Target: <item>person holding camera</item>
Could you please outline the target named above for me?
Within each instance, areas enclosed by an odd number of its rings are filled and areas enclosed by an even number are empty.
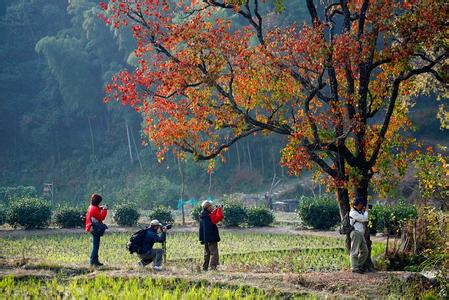
[[[202,211],[200,214],[199,239],[202,245],[204,243],[204,257],[203,270],[206,271],[210,268],[212,270],[216,270],[219,263],[218,243],[220,239],[218,228],[216,224],[222,220],[224,216],[223,213],[223,206],[221,205],[217,206],[214,208],[211,202],[207,200],[202,202]]]
[[[103,266],[103,264],[99,262],[98,254],[100,245],[100,239],[104,232],[107,227],[103,222],[107,215],[108,211],[106,205],[102,206],[98,205],[102,202],[102,196],[95,193],[91,195],[91,203],[87,211],[85,219],[85,231],[92,234],[93,241],[92,245],[93,245],[91,254],[90,259],[90,266],[96,267]]]
[[[155,219],[150,222],[150,227],[146,232],[145,236],[142,243],[142,246],[137,253],[140,259],[139,266],[144,267],[152,262],[153,262],[153,269],[158,271],[162,269],[161,265],[164,252],[163,249],[153,249],[153,245],[157,242],[160,243],[164,243],[166,239],[167,226],[163,226],[159,221]]]
[[[353,273],[364,273],[363,267],[368,257],[368,250],[366,241],[364,235],[365,231],[365,227],[368,221],[368,213],[366,207],[362,198],[356,198],[354,202],[353,207],[349,214],[350,220],[350,224],[355,228],[350,232],[351,242],[350,255],[351,269]]]

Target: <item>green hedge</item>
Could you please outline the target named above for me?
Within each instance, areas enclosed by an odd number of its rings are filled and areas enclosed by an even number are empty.
[[[21,226],[25,227],[26,229],[35,228],[40,228],[47,227],[51,221],[52,211],[49,202],[43,199],[37,198],[24,198],[20,199],[16,199],[11,203],[9,208],[7,212],[7,223],[14,227]]]
[[[374,205],[372,209],[369,210],[369,221],[371,228],[371,233],[381,232],[387,231],[389,235],[390,234],[400,234],[401,228],[405,222],[409,220],[417,217],[417,210],[416,206],[401,201],[395,205],[390,204],[384,205]]]
[[[240,203],[236,201],[232,201],[232,202],[225,203],[223,211],[224,215],[223,224],[227,227],[236,227],[242,225],[247,222],[247,211],[245,207]]]
[[[60,207],[55,211],[54,216],[54,220],[56,224],[57,225],[62,228],[70,228],[83,227],[84,223],[81,217],[81,214],[84,213],[82,209],[75,208],[71,207]]]
[[[134,204],[127,203],[125,204],[121,204],[115,207],[114,212],[114,220],[118,225],[123,226],[135,226],[140,216],[140,214]]]
[[[272,224],[274,220],[274,216],[270,210],[264,207],[258,207],[256,208],[252,208],[248,209],[247,216],[247,221],[249,226],[258,227],[268,226]]]
[[[299,204],[298,211],[299,215],[304,223],[306,225],[316,229],[324,230],[328,230],[332,228],[340,222],[340,218],[338,205],[336,201],[332,196],[328,195],[324,195],[320,197],[302,197]]]
[[[149,216],[151,220],[155,219],[159,220],[162,224],[173,223],[174,221],[174,219],[171,212],[171,209],[163,206],[159,206],[155,208],[150,212]]]

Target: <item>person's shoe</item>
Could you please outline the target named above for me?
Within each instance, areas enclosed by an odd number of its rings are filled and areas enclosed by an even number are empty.
[[[144,268],[145,266],[143,262],[141,260],[140,262],[139,260],[138,265],[140,268]]]
[[[353,271],[352,269],[352,273],[363,274],[364,274],[364,271],[359,269],[354,269]]]
[[[100,267],[105,265],[99,262],[95,262],[97,263],[91,263],[91,267]]]
[[[153,266],[153,269],[157,271],[161,271],[162,269],[162,267],[160,266]]]

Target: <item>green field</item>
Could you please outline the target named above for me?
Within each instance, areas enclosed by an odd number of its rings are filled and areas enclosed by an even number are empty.
[[[99,276],[93,279],[74,279],[66,281],[53,279],[45,281],[34,278],[22,280],[12,276],[8,276],[0,279],[0,289],[1,295],[7,299],[126,299],[203,299],[270,299],[282,298],[286,295],[269,295],[264,290],[242,286],[226,286],[212,285],[206,282],[189,282],[185,280],[174,279],[130,278],[128,279]],[[294,299],[306,298],[310,299],[315,297],[300,296],[288,297]]]
[[[344,249],[344,240],[335,238],[288,234],[241,232],[223,232],[221,236],[223,241],[219,244],[222,268],[226,271],[277,272],[337,271],[349,268],[349,258]],[[60,265],[76,267],[88,267],[91,244],[91,238],[89,234],[75,233],[58,234],[37,236],[6,237],[0,238],[0,256],[9,259],[25,259],[35,264],[48,265]],[[167,240],[167,266],[193,270],[197,270],[201,264],[202,256],[202,245],[198,242],[196,232],[169,232]],[[102,239],[100,250],[100,258],[108,267],[124,269],[136,268],[137,257],[128,253],[125,247],[131,233],[108,233]],[[381,244],[374,243],[373,252],[378,253],[384,250]]]

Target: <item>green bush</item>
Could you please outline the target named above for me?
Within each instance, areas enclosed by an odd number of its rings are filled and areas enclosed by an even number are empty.
[[[386,231],[390,234],[400,234],[401,228],[407,221],[416,217],[417,215],[417,210],[416,206],[408,204],[402,201],[395,205],[380,205],[378,204],[373,206],[373,208],[369,210],[369,223],[371,227],[371,233],[380,232],[384,232]]]
[[[259,227],[268,226],[272,224],[274,220],[274,216],[270,210],[264,207],[259,207],[257,208],[250,208],[247,213],[248,218],[247,218],[249,227],[250,226]]]
[[[159,220],[162,224],[173,223],[174,221],[170,208],[169,208],[162,206],[158,206],[151,211],[149,215],[150,219],[155,219]]]
[[[114,220],[118,225],[123,226],[135,226],[140,216],[140,214],[136,208],[135,204],[126,203],[125,204],[121,204],[115,207],[114,212]]]
[[[80,209],[69,207],[59,207],[54,214],[54,220],[57,225],[62,228],[71,228],[80,227],[84,226],[84,222],[81,218],[81,214],[84,212]]]
[[[328,195],[324,195],[320,197],[301,197],[298,209],[298,213],[302,220],[306,225],[316,229],[324,230],[328,230],[337,225],[340,221],[339,209],[336,200],[332,196]]]
[[[22,199],[17,199],[12,202],[9,209],[7,213],[7,223],[14,227],[21,226],[25,227],[26,229],[35,228],[41,228],[46,227],[50,224],[52,210],[50,204],[46,200],[38,198],[20,198]]]
[[[224,215],[223,224],[227,227],[236,227],[245,223],[246,223],[247,219],[247,211],[245,207],[240,203],[236,201],[231,201],[233,202],[229,202],[224,205],[224,212],[223,210]]]
[[[199,216],[202,211],[202,209],[201,205],[199,205],[192,209],[191,214],[192,219],[197,222],[199,222]]]
[[[2,206],[0,206],[0,225],[2,225],[6,223],[6,217],[7,213],[5,208]]]

